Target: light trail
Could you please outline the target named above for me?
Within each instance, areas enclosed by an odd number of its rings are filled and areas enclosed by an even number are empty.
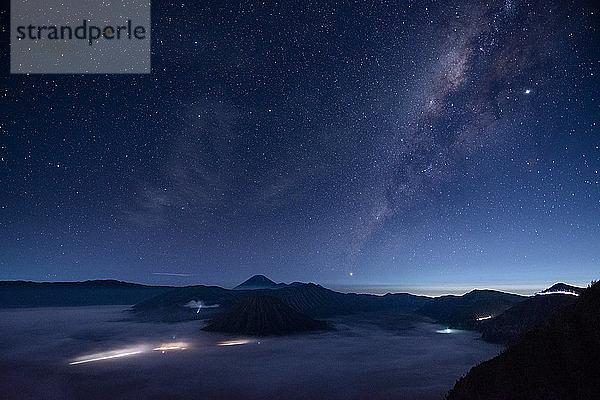
[[[477,318],[476,319],[477,321],[481,321],[490,319],[494,316],[491,315],[486,316]]]
[[[193,308],[197,308],[196,314],[200,313],[201,308],[202,309],[211,308],[217,308],[221,306],[218,304],[206,305],[202,300],[196,301],[197,300],[192,300],[187,303],[183,306],[186,307]]]
[[[241,345],[246,344],[251,342],[251,340],[243,339],[239,340],[233,340],[221,342],[217,343],[217,346],[228,346]]]
[[[74,365],[105,360],[125,357],[140,354],[148,350],[146,347],[135,347],[133,348],[129,348],[118,350],[106,352],[99,353],[80,357],[74,361],[70,362],[69,365]]]
[[[79,357],[68,363],[70,365],[75,365],[127,357],[149,352],[153,351],[160,352],[163,354],[169,351],[182,351],[190,348],[190,343],[184,342],[172,342],[168,343],[163,343],[158,346],[143,345],[98,353],[83,356]],[[234,346],[247,344],[253,342],[253,339],[238,339],[215,343],[218,346]]]

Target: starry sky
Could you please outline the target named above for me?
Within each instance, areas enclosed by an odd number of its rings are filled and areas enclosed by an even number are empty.
[[[600,40],[598,3],[571,1],[488,1],[268,2],[190,1],[154,1],[152,7],[152,73],[148,75],[9,75],[8,14],[2,11],[0,98],[0,279],[48,281],[109,278],[155,284],[235,284],[257,272],[285,282],[297,280],[340,285],[483,285],[551,283],[558,280],[582,284],[600,276]]]

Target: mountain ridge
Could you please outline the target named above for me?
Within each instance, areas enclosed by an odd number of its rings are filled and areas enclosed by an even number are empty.
[[[91,280],[71,282],[38,282],[20,280],[16,281],[0,281],[0,308],[50,307],[108,305],[130,305],[138,303],[144,300],[177,288],[169,286],[152,286],[115,280]]]
[[[475,289],[461,296],[451,295],[436,297],[430,302],[418,309],[417,313],[431,318],[440,323],[447,324],[454,328],[469,329],[474,329],[477,324],[478,320],[502,313],[516,303],[525,299],[525,296],[488,289]]]
[[[493,399],[500,400],[517,398],[527,400],[554,398],[589,400],[600,398],[600,362],[600,283],[595,283],[583,291],[576,301],[555,314],[548,324],[529,331],[497,356],[474,367],[462,378],[455,385],[446,396],[447,400]]]

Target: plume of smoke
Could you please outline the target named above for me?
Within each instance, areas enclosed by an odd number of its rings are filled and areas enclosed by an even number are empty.
[[[221,306],[218,304],[207,305],[204,301],[200,300],[192,300],[185,304],[184,303],[184,307],[187,307],[197,309],[197,313],[199,313],[201,309],[210,308],[216,308]]]

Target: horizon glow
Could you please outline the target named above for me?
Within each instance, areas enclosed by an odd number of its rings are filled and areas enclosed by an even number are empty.
[[[597,13],[577,3],[555,4],[542,25],[528,2],[512,2],[508,9],[499,3],[467,1],[459,6],[445,1],[410,8],[403,2],[377,2],[366,12],[358,2],[341,7],[302,1],[281,5],[262,4],[255,18],[242,17],[227,7],[209,7],[200,13],[185,9],[190,5],[169,3],[155,9],[152,37],[162,42],[152,53],[153,72],[147,76],[116,74],[70,76],[65,74],[5,75],[0,132],[0,279],[68,281],[107,277],[126,281],[182,286],[208,282],[228,286],[258,272],[280,281],[318,282],[336,286],[367,285],[378,282],[430,286],[491,286],[558,281],[579,285],[600,277],[600,142],[598,58],[600,35],[594,35]]]

